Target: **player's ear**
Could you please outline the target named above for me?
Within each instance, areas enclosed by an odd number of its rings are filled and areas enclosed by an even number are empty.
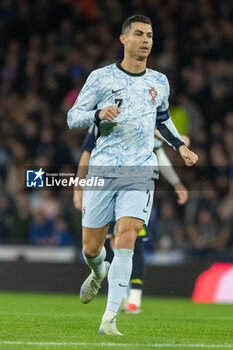
[[[119,38],[121,43],[124,45],[126,37],[125,35],[121,34]]]

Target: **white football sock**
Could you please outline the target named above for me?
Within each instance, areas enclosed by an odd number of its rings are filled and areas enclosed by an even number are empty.
[[[132,269],[132,264],[133,250],[127,249],[118,249],[120,250],[115,249],[114,253],[114,257],[109,271],[108,276],[109,287],[107,305],[106,310],[110,310],[117,313],[119,309],[122,300],[126,292],[128,287]]]
[[[141,306],[142,290],[140,289],[132,289],[131,287],[130,294],[128,300],[128,304],[134,304],[139,307]]]
[[[106,257],[106,250],[104,246],[103,247],[100,253],[97,257],[93,258],[88,258],[83,254],[84,259],[87,265],[94,271],[97,278],[97,279],[100,278],[102,273],[103,273],[105,266],[104,261]]]

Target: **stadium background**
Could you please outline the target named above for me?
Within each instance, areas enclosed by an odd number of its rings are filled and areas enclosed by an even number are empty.
[[[69,131],[66,122],[66,113],[73,103],[88,74],[94,69],[120,60],[123,52],[118,38],[122,21],[131,14],[145,14],[152,19],[154,30],[154,44],[148,66],[166,74],[171,86],[170,109],[172,118],[180,133],[191,137],[191,147],[199,156],[199,165],[187,171],[176,153],[165,147],[189,193],[189,202],[183,207],[176,205],[176,198],[171,186],[161,179],[151,217],[150,228],[153,238],[146,246],[146,256],[148,264],[186,266],[195,262],[232,261],[233,241],[233,95],[233,25],[231,21],[232,2],[225,0],[206,1],[158,0],[135,0],[129,1],[111,0],[47,1],[43,0],[25,1],[3,0],[0,4],[0,194],[0,236],[1,250],[18,244],[48,247],[59,246],[73,246],[77,252],[73,260],[80,258],[81,240],[81,216],[74,208],[71,191],[25,192],[25,166],[59,165],[61,171],[68,171],[78,163],[85,134],[83,130]]]

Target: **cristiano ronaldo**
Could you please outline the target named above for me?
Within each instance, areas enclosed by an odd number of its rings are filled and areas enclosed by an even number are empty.
[[[116,326],[116,317],[131,276],[133,251],[136,238],[144,223],[148,223],[153,200],[154,181],[157,177],[157,158],[154,152],[154,129],[157,128],[164,138],[181,156],[187,166],[192,166],[197,162],[198,156],[187,148],[172,122],[169,113],[168,99],[169,95],[169,84],[165,75],[147,68],[147,59],[151,51],[153,40],[153,32],[151,20],[145,16],[137,15],[126,19],[122,26],[120,40],[124,48],[124,57],[122,61],[96,70],[91,73],[81,91],[75,104],[68,112],[68,122],[69,128],[88,128],[94,121],[99,128],[99,133],[95,147],[91,154],[87,176],[100,176],[105,179],[106,186],[105,191],[84,191],[83,198],[83,254],[85,261],[91,269],[91,273],[83,283],[80,292],[80,298],[83,303],[88,303],[95,297],[104,278],[108,275],[108,292],[107,305],[99,329],[99,334],[114,335],[121,335]],[[110,221],[116,221],[115,248],[114,257],[110,267],[105,260],[106,254],[104,245]],[[124,174],[123,168],[127,168],[127,177]]]

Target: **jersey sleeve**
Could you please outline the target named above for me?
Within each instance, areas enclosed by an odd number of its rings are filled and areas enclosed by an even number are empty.
[[[154,152],[155,152],[163,146],[163,141],[157,137],[155,135],[154,140]]]
[[[158,107],[157,112],[156,123],[156,127],[164,138],[166,142],[176,150],[178,150],[180,146],[185,145],[185,144],[180,136],[171,119],[169,113],[169,104],[168,100],[170,92],[169,84],[167,78],[166,79],[164,90],[164,95],[160,106]]]
[[[169,183],[173,186],[177,183],[181,181],[180,180],[171,162],[167,156],[163,148],[161,146],[156,152],[158,160],[159,166],[160,171],[161,173]]]
[[[95,114],[100,111],[95,109],[95,105],[96,106],[100,100],[100,73],[97,71],[93,71],[89,76],[80,92],[76,101],[72,108],[68,111],[67,122],[70,129],[81,129],[89,127],[95,120]]]
[[[95,146],[96,142],[97,135],[98,133],[98,129],[96,125],[94,124],[92,125],[91,125],[89,129],[87,134],[86,135],[81,149],[83,151],[81,152],[86,151],[89,153],[91,153]]]

